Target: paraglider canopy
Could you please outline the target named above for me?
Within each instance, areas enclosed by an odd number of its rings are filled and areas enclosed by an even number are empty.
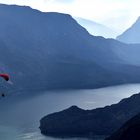
[[[9,75],[4,73],[2,74],[0,74],[0,78],[1,76],[4,80],[8,81],[9,79]]]

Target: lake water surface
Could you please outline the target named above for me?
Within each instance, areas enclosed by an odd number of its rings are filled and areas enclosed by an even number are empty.
[[[72,105],[76,105],[84,109],[93,109],[99,107],[101,107],[119,102],[122,98],[125,98],[130,96],[133,94],[140,92],[140,84],[128,84],[130,85],[125,85],[110,87],[102,88],[98,89],[80,90],[47,91],[42,93],[39,93],[33,96],[28,95],[31,93],[26,93],[26,95],[19,94],[15,98],[14,94],[13,96],[7,96],[6,98],[0,99],[0,140],[60,140],[63,138],[56,138],[48,137],[41,135],[39,129],[38,130],[39,124],[39,120],[44,116],[50,113],[51,113],[65,109],[71,106]],[[68,138],[70,139],[65,139],[68,140],[87,140],[83,138]],[[64,137],[63,140],[65,140]]]

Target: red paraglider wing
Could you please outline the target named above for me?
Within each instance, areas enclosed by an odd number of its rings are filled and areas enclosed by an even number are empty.
[[[7,74],[0,74],[0,78],[1,77],[7,81],[9,80],[9,75]]]

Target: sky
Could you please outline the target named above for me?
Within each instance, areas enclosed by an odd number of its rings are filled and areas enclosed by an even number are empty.
[[[138,0],[0,0],[0,3],[9,4],[26,5],[44,12],[57,12],[66,13],[70,14],[75,17],[80,17],[95,21],[99,23],[103,24],[115,30],[117,30],[121,32],[125,30],[131,26],[136,20],[140,15],[140,7],[139,9],[140,1]]]

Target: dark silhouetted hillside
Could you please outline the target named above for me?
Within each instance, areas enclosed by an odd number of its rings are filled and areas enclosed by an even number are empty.
[[[75,106],[73,106],[65,110],[55,113],[48,115],[44,117],[40,120],[40,127],[41,133],[46,134],[44,135],[61,136],[84,136],[105,135],[109,135],[111,134],[119,128],[120,128],[120,126],[140,112],[140,93],[132,96],[128,98],[121,100],[119,103],[104,107],[105,108],[99,108],[91,110],[84,110],[79,108]]]
[[[137,115],[128,121],[117,131],[110,137],[105,140],[140,140],[140,114],[139,114]]]

